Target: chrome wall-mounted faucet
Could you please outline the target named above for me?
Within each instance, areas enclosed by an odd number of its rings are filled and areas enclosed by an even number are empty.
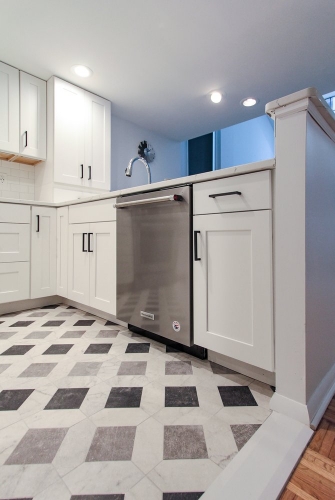
[[[141,162],[145,165],[148,177],[148,183],[151,184],[151,173],[149,165],[145,159],[141,157],[135,157],[131,159],[125,171],[125,175],[131,178],[133,165],[137,160]]]

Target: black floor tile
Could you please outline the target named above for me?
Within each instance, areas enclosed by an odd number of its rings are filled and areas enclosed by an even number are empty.
[[[125,496],[124,494],[96,494],[94,495],[72,495],[70,499],[71,500],[124,500]],[[29,500],[31,499],[26,499]]]
[[[181,351],[171,346],[167,345],[166,348],[166,352],[181,352]]]
[[[43,354],[43,355],[47,355],[56,354],[56,355],[67,354],[74,344],[52,344]]]
[[[82,403],[85,398],[89,388],[62,388],[58,389],[52,398],[46,406],[44,410],[67,409],[79,409]]]
[[[46,327],[44,326],[49,327],[51,326],[56,327],[61,326],[65,321],[66,320],[52,320],[48,321],[44,324],[41,326]]]
[[[107,408],[136,408],[140,407],[141,400],[143,388],[141,387],[113,387],[110,392],[108,399],[105,406]]]
[[[127,347],[125,352],[128,353],[148,353],[150,348],[150,343],[129,343]]]
[[[276,393],[276,387],[274,386],[270,386],[270,387],[274,393],[275,391]]]
[[[200,499],[204,492],[177,492],[173,493],[163,493],[163,500],[196,500]]]
[[[53,305],[49,305],[41,307],[39,308],[41,309],[55,309],[59,307],[61,305],[59,304],[51,304]]]
[[[249,388],[245,386],[219,386],[218,389],[224,406],[232,407],[235,406],[258,406]]]
[[[77,308],[73,306],[68,306],[67,309],[72,309],[76,310]]]
[[[196,388],[195,386],[182,386],[180,387],[165,387],[165,407],[199,407],[199,403]]]
[[[112,346],[112,344],[110,343],[103,344],[99,343],[100,344],[90,344],[86,350],[84,354],[107,354]]]
[[[196,500],[200,499],[204,492],[177,492],[173,493],[163,493],[163,500]]]
[[[79,320],[72,326],[91,326],[95,321],[96,320]]]
[[[116,326],[114,325],[120,326],[116,323],[108,320],[105,324],[105,326],[110,326],[111,325]]]
[[[9,317],[14,317],[20,314],[20,312],[10,312],[12,313],[8,313],[0,315],[0,318]]]
[[[16,390],[3,390],[0,394],[0,411],[6,411],[17,410],[21,406],[34,390],[35,389],[18,389]]]
[[[9,355],[23,355],[27,353],[28,351],[34,347],[36,347],[33,345],[14,345],[12,346],[1,354],[2,355],[6,356]]]
[[[33,321],[17,321],[17,322],[9,326],[12,327],[27,327],[31,325],[31,324],[35,322]]]

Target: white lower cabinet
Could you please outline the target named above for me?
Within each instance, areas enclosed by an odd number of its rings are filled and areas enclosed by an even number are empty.
[[[62,207],[57,209],[57,294],[63,297],[68,297],[68,207]]]
[[[56,208],[50,207],[38,207],[34,206],[32,210],[31,239],[31,298],[36,298],[56,295]]]
[[[116,221],[106,222],[75,224],[70,224],[69,228],[68,289],[68,298],[81,303],[114,315],[116,314]]]
[[[270,371],[274,371],[274,353],[272,291],[272,249],[271,210],[261,210],[248,212],[211,214],[194,216],[195,245],[194,266],[194,340],[196,344],[238,360]]]
[[[0,263],[0,303],[4,303],[21,300],[29,299],[30,277],[30,262],[7,262],[5,263]]]

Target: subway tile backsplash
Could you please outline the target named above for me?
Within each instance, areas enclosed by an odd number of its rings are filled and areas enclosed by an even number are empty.
[[[35,178],[35,167],[33,166],[0,160],[0,198],[6,198],[30,200],[35,200],[35,190],[34,186]]]

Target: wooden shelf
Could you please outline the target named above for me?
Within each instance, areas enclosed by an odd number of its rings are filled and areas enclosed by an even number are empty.
[[[0,152],[0,160],[5,160],[11,162],[24,164],[33,166],[45,160],[36,159],[34,158],[30,158],[18,155],[11,153]]]

